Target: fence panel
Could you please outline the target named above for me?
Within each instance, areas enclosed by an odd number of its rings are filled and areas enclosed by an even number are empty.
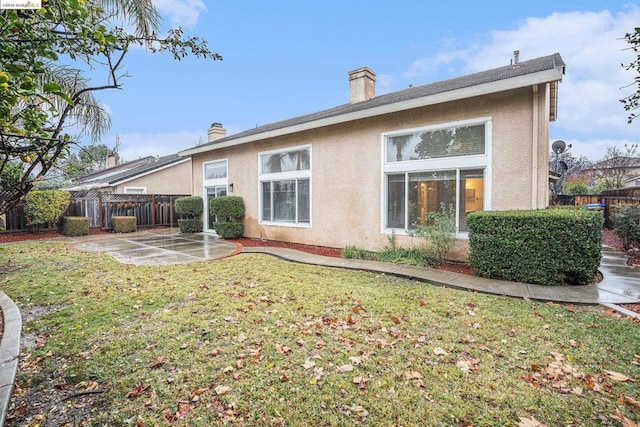
[[[137,227],[170,226],[177,226],[178,216],[175,211],[174,204],[175,199],[186,195],[150,195],[128,194],[103,194],[93,191],[71,192],[70,203],[65,213],[66,216],[83,216],[89,218],[90,227],[95,228],[112,229],[112,216],[136,216]],[[24,205],[23,203],[5,214],[5,231],[23,231],[28,229],[24,213]]]

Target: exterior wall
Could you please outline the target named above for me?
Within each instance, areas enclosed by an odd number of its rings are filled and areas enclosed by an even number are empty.
[[[492,117],[490,165],[491,176],[485,176],[491,210],[528,209],[532,208],[533,174],[533,118],[534,92],[530,87],[486,96],[472,100],[452,102],[328,127],[193,155],[193,194],[203,196],[203,162],[228,158],[228,184],[234,183],[233,195],[243,197],[246,205],[245,236],[334,247],[352,245],[371,250],[380,250],[388,244],[389,235],[382,233],[382,150],[381,133],[483,117]],[[259,225],[259,200],[258,153],[265,151],[311,144],[311,227],[307,228]],[[535,198],[540,207],[546,206],[547,196],[547,158],[548,132],[544,112],[548,97],[546,91],[538,91],[538,171],[537,188],[539,193]],[[451,258],[464,259],[468,250],[468,241],[459,239]],[[397,236],[399,244],[415,244],[410,236]]]
[[[146,194],[183,195],[191,194],[192,188],[191,175],[192,177],[192,169],[191,162],[187,161],[143,176],[120,184],[114,187],[113,192],[121,194],[125,193],[125,188],[130,187],[141,188],[146,188]]]

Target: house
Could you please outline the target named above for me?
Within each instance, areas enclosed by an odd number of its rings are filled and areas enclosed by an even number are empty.
[[[202,195],[205,200],[227,193],[243,197],[246,207],[245,236],[249,237],[335,247],[352,245],[371,250],[382,250],[393,237],[401,246],[414,243],[410,234],[412,225],[444,204],[454,206],[457,237],[451,259],[464,259],[468,252],[468,229],[465,222],[466,215],[477,210],[533,209],[547,207],[549,198],[548,167],[549,122],[556,120],[559,83],[566,69],[560,54],[555,54],[521,62],[517,52],[511,64],[499,68],[377,96],[375,92],[375,72],[365,67],[349,72],[349,103],[326,110],[265,125],[229,136],[218,122],[209,129],[209,142],[178,153],[193,158],[192,195]]]
[[[105,169],[88,174],[76,179],[72,185],[63,189],[70,191],[93,190],[113,194],[148,194],[181,195],[191,194],[192,188],[191,177],[192,171],[191,158],[174,154],[162,157],[150,156],[116,165],[114,156],[107,159],[107,165]]]

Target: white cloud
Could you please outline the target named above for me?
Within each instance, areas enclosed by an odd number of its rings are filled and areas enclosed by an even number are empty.
[[[153,0],[153,3],[161,14],[163,16],[168,16],[171,22],[172,26],[183,26],[189,28],[195,27],[199,18],[200,14],[207,10],[206,6],[202,0]]]
[[[120,146],[118,151],[120,155],[125,161],[129,161],[148,156],[163,156],[177,153],[177,152],[207,141],[207,137],[205,129],[200,131],[181,131],[162,133],[149,134],[135,133],[113,135],[103,138],[102,142],[109,147],[113,147],[115,142],[117,136],[120,142]]]
[[[630,5],[615,14],[609,10],[587,12],[554,13],[546,17],[523,19],[514,29],[490,32],[488,43],[473,43],[461,49],[447,52],[439,52],[431,57],[416,60],[405,74],[406,78],[432,74],[433,70],[445,71],[445,67],[456,66],[457,72],[448,72],[446,78],[493,68],[509,64],[515,50],[520,50],[520,61],[559,52],[568,67],[559,89],[559,119],[552,126],[552,133],[564,134],[563,140],[575,138],[574,149],[583,145],[593,159],[601,158],[607,145],[622,145],[638,135],[638,123],[627,124],[627,115],[619,100],[635,88],[621,89],[631,83],[636,75],[633,71],[627,71],[620,65],[634,60],[633,52],[625,49],[628,45],[622,38],[640,23],[640,6]]]

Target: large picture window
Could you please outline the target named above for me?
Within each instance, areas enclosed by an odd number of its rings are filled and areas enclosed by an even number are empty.
[[[260,169],[260,202],[261,222],[282,225],[290,225],[309,226],[311,221],[310,211],[311,193],[310,185],[311,167],[311,148],[307,146],[275,151],[260,153],[259,157]]]
[[[490,167],[488,152],[490,137],[491,122],[489,118],[480,119],[404,131],[391,132],[383,135],[384,161],[383,167],[384,181],[384,209],[383,230],[411,231],[416,223],[424,223],[429,213],[438,211],[443,207],[453,207],[455,211],[456,232],[467,232],[466,217],[471,212],[487,209],[488,179]]]

